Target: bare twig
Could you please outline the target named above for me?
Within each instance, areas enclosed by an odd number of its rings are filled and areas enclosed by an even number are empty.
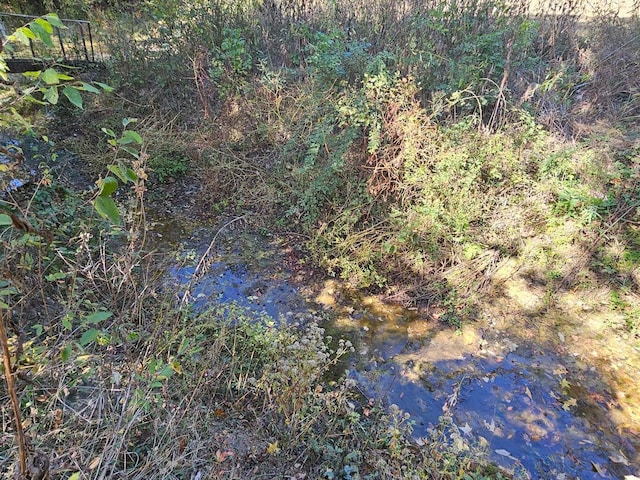
[[[211,264],[210,257],[211,252],[220,233],[226,228],[234,223],[247,217],[247,214],[234,218],[221,227],[214,236],[210,243],[210,245],[202,256],[194,271],[194,273],[182,297],[181,301],[183,304],[187,302],[189,295],[194,284],[204,275],[205,275]]]

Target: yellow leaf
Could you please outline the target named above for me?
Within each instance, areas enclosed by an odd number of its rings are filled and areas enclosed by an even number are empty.
[[[569,411],[570,408],[573,407],[577,406],[577,400],[574,398],[570,398],[564,402],[563,403],[563,409],[567,411]]]
[[[280,450],[279,446],[278,445],[278,441],[273,442],[275,443],[270,443],[267,448],[267,453],[271,454],[272,455],[277,454]]]
[[[183,372],[181,364],[177,361],[175,360],[171,362],[171,367],[173,370],[175,372],[180,375]]]

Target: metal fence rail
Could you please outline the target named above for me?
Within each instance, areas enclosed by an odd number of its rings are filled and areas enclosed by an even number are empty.
[[[18,72],[45,64],[58,62],[70,65],[77,65],[97,63],[102,61],[102,56],[98,53],[94,43],[94,35],[89,21],[72,19],[60,19],[66,28],[53,27],[52,40],[54,47],[48,46],[41,42],[30,41],[28,46],[20,43],[12,43],[13,50],[3,49],[2,53],[11,72]],[[20,27],[39,17],[35,16],[0,12],[0,33],[4,44],[7,36]]]

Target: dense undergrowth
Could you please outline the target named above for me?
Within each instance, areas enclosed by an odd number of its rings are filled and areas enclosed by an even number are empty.
[[[35,184],[2,199],[2,299],[32,461],[45,455],[53,478],[237,478],[499,478],[459,454],[462,436],[447,420],[418,446],[409,439],[411,423],[401,412],[385,410],[361,395],[348,379],[327,386],[322,377],[350,348],[344,341],[330,350],[314,317],[292,327],[225,305],[198,313],[169,296],[156,267],[164,261],[145,249],[145,204],[171,194],[176,214],[203,219],[226,212],[254,213],[255,229],[304,235],[310,259],[329,273],[408,305],[442,307],[441,319],[455,325],[473,317],[500,261],[514,259],[550,292],[607,285],[612,307],[624,313],[620,328],[634,340],[639,333],[640,189],[640,42],[637,17],[620,15],[610,6],[593,7],[586,16],[582,2],[541,3],[535,12],[524,2],[449,0],[445,2],[170,1],[89,6],[89,2],[62,2],[69,16],[85,15],[102,28],[101,43],[111,57],[103,79],[116,91],[85,99],[85,111],[47,107],[54,119],[3,95],[3,120],[7,129],[11,105],[52,140],[87,159],[86,173],[98,177],[120,161],[136,170],[132,189],[114,196],[123,215],[119,226],[108,225],[90,205],[104,192],[67,184],[55,170],[56,154],[42,143],[39,161],[48,165]],[[134,156],[112,149],[124,126],[122,118],[131,118],[144,143]],[[0,470],[13,471],[14,447],[3,449]],[[10,429],[3,430],[3,444],[10,445]],[[3,406],[3,417],[9,425],[10,410]]]

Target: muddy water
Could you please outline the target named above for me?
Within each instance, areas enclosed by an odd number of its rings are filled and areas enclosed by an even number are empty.
[[[232,301],[275,317],[292,317],[321,311],[327,313],[329,333],[351,339],[357,349],[348,366],[364,394],[398,406],[413,416],[416,442],[428,436],[446,412],[451,420],[451,431],[458,433],[460,449],[482,452],[519,478],[566,480],[570,479],[635,478],[640,475],[637,381],[639,348],[607,355],[605,347],[597,351],[595,342],[602,331],[587,335],[585,324],[563,311],[537,309],[535,292],[530,292],[522,302],[510,297],[488,309],[481,320],[458,331],[443,326],[429,314],[387,305],[372,297],[360,296],[332,280],[301,281],[292,265],[288,243],[242,234],[241,230],[221,232],[202,230],[182,239],[184,263],[173,268],[171,274],[182,286],[181,295],[189,284],[189,294],[198,307],[213,301]],[[205,274],[193,278],[197,265],[214,236],[216,240],[210,253]],[[169,231],[176,232],[175,225],[169,229],[156,228],[158,245],[167,245]]]

